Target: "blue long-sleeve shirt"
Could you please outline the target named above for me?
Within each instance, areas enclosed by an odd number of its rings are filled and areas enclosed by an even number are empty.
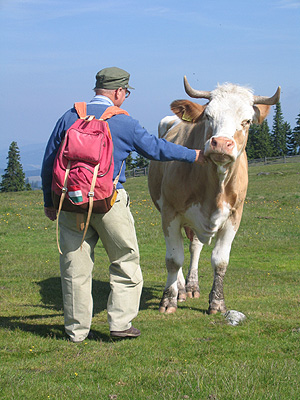
[[[164,139],[160,139],[150,134],[140,125],[138,121],[127,115],[121,114],[114,116],[108,120],[114,146],[114,171],[113,180],[117,176],[121,168],[122,163],[128,156],[133,151],[151,160],[166,161],[172,161],[174,160],[194,163],[196,156],[195,150],[191,149],[169,142]],[[50,207],[53,205],[51,195],[52,171],[55,157],[66,132],[78,118],[74,107],[65,113],[57,122],[47,144],[44,156],[41,173],[45,207]],[[87,115],[93,115],[99,119],[107,107],[113,105],[110,99],[104,96],[95,96],[87,106]],[[124,162],[117,188],[122,188],[122,184],[126,181],[125,172],[126,166]]]

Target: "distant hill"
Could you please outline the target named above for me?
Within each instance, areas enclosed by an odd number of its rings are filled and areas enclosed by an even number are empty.
[[[38,177],[36,176],[40,177],[40,174],[41,170],[39,169],[37,170],[36,168],[35,170],[25,171],[24,170],[25,176],[26,178],[33,177]]]
[[[41,171],[40,169],[36,169],[27,171],[24,171],[24,167],[23,169],[24,173],[25,173],[25,177],[27,178],[34,177],[40,177],[40,173]],[[1,177],[4,173],[4,169],[0,169],[0,175]]]

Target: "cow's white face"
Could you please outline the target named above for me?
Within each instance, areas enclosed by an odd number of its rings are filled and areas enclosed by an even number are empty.
[[[262,123],[269,111],[270,105],[274,104],[278,101],[280,92],[279,88],[273,97],[269,98],[258,96],[254,96],[251,90],[247,88],[228,83],[217,87],[214,91],[208,92],[196,91],[190,88],[188,94],[192,97],[209,99],[209,103],[203,106],[188,100],[177,100],[171,103],[171,109],[184,123],[193,124],[199,128],[199,134],[205,142],[204,147],[204,155],[218,165],[222,170],[226,171],[227,166],[234,162],[242,154],[245,149],[248,137],[249,128],[252,123]]]
[[[249,127],[255,116],[255,111],[253,107],[253,94],[247,89],[230,84],[226,84],[218,88],[211,92],[211,100],[206,107],[203,116],[206,134],[205,155],[218,165],[225,165],[236,160],[245,148],[248,136]]]

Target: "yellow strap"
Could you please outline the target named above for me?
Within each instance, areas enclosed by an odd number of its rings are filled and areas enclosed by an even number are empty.
[[[64,182],[60,199],[57,216],[56,223],[56,236],[57,246],[60,254],[62,254],[62,252],[60,248],[58,234],[58,228],[59,218],[62,207],[63,202],[65,198],[67,191],[67,183],[68,177],[70,170],[71,161],[68,161],[68,162],[65,174]]]
[[[113,206],[116,200],[118,192],[116,191],[118,190],[115,190],[110,202],[111,208]]]
[[[88,228],[90,220],[92,213],[93,206],[94,190],[96,182],[98,172],[100,164],[97,164],[94,169],[93,177],[91,185],[89,195],[88,193],[89,201],[89,206],[88,213],[82,240],[80,246],[82,251],[82,245],[84,241]]]

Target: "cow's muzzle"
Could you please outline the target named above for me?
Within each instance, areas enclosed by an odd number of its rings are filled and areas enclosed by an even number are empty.
[[[226,137],[212,137],[208,143],[205,152],[205,156],[209,157],[214,162],[218,164],[226,164],[235,160],[235,143],[233,140]]]

